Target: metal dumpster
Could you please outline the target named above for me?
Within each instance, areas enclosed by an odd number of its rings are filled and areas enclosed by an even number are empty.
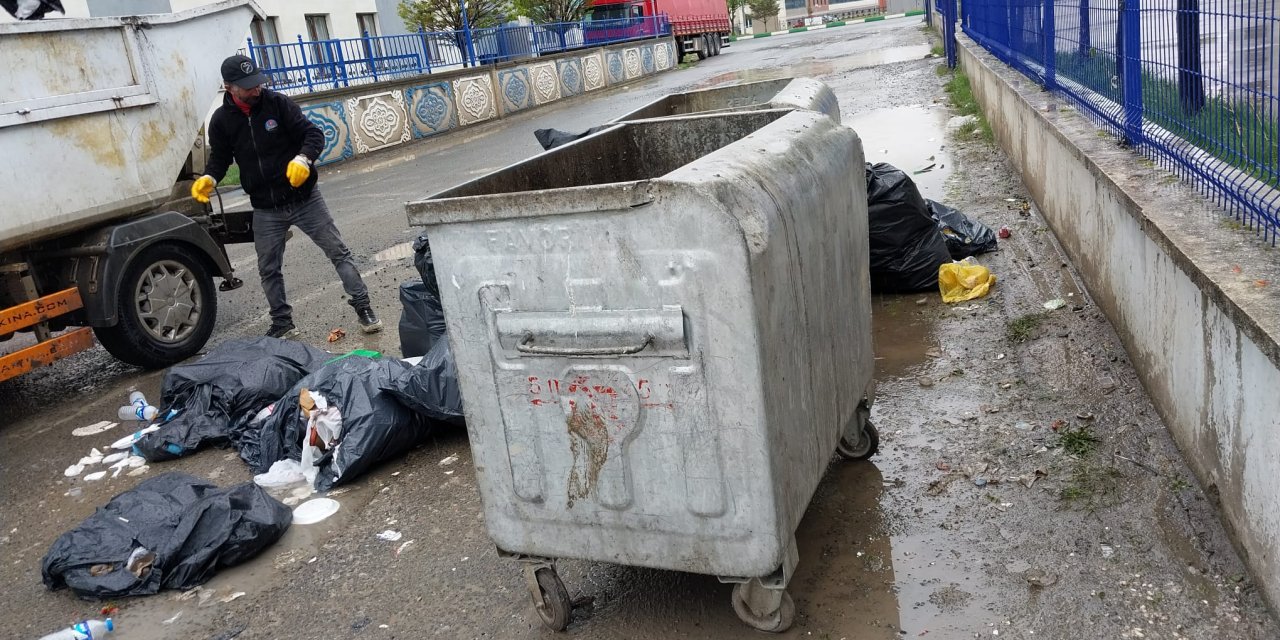
[[[733,606],[743,620],[760,629],[779,632],[790,625],[795,608],[785,590],[798,558],[793,534],[837,445],[846,457],[866,458],[875,452],[878,437],[868,419],[873,369],[870,327],[867,218],[863,155],[858,135],[824,115],[805,111],[765,110],[625,123],[407,206],[410,223],[427,227],[451,343],[456,359],[487,528],[501,554],[521,559],[538,614],[551,628],[564,629],[571,605],[552,559],[573,558],[716,575],[733,584]]]
[[[754,110],[784,108],[809,110],[826,114],[836,122],[841,122],[838,102],[834,94],[826,84],[810,78],[779,79],[731,85],[664,96],[611,121],[610,123],[681,115],[727,113]]]

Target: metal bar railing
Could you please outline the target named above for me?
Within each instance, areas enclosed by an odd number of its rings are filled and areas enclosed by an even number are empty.
[[[966,34],[1002,61],[1078,104],[1089,117],[1162,165],[1195,184],[1249,228],[1274,245],[1280,234],[1280,14],[1277,3],[1258,3],[1245,0],[963,0],[962,25]],[[938,0],[941,9],[955,0]]]

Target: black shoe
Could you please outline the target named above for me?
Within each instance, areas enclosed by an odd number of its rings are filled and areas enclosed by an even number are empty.
[[[265,335],[268,337],[283,339],[289,339],[297,336],[300,332],[292,322],[285,324],[273,324]]]
[[[364,333],[369,334],[379,332],[383,329],[383,323],[378,319],[371,307],[366,306],[357,309],[356,311],[361,329]]]

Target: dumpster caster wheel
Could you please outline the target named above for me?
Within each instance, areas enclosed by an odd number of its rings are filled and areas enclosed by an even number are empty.
[[[781,590],[777,609],[772,612],[758,616],[748,602],[748,584],[735,584],[731,596],[734,610],[738,617],[745,623],[758,630],[773,633],[781,633],[790,628],[794,621],[795,615],[795,605],[789,593]]]
[[[536,570],[535,577],[538,587],[538,592],[531,594],[534,601],[535,609],[545,626],[554,631],[563,631],[568,625],[572,608],[572,604],[566,588],[554,568],[544,567]]]
[[[842,437],[837,446],[837,451],[840,456],[852,460],[864,460],[870,458],[878,452],[878,431],[872,422],[866,419],[863,423],[860,436],[857,441],[851,441],[849,437]]]

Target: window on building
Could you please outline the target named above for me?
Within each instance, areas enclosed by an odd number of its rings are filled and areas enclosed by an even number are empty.
[[[374,37],[379,35],[377,25],[377,13],[357,13],[356,17],[359,29],[361,34]]]
[[[253,56],[264,68],[276,68],[283,67],[281,50],[278,46],[271,46],[280,44],[278,33],[278,17],[270,16],[265,19],[254,18],[251,24],[251,38],[256,50]]]
[[[312,42],[317,43],[331,39],[327,14],[305,14],[305,20],[309,38]],[[311,54],[313,64],[328,64],[332,62],[333,54],[330,46],[323,44],[313,44]],[[329,66],[318,68],[315,72],[322,77],[327,77],[332,70]]]

